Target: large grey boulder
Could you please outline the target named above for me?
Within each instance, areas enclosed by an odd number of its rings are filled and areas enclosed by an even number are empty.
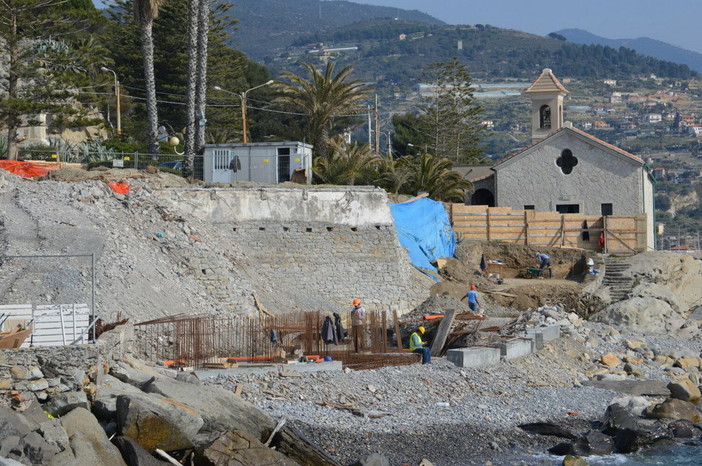
[[[9,408],[4,407],[0,407],[0,439],[13,435],[15,435],[21,438],[30,432],[37,429],[39,425],[25,417],[24,415]]]
[[[656,333],[668,333],[678,331],[685,323],[685,317],[679,312],[673,309],[668,302],[652,297],[645,297],[637,296],[630,299],[614,303],[590,318],[594,321],[628,327],[639,332]]]
[[[114,443],[120,451],[124,460],[128,466],[163,466],[170,463],[165,462],[158,459],[153,456],[142,447],[135,441],[128,437],[121,436],[114,439]]]
[[[51,419],[41,423],[38,430],[46,442],[55,447],[57,452],[61,452],[66,450],[70,450],[70,441],[66,432],[63,428],[59,419]]]
[[[671,393],[671,397],[674,398],[694,403],[698,403],[702,395],[699,388],[688,378],[686,377],[671,381],[667,386]]]
[[[256,438],[246,432],[236,430],[227,432],[216,440],[199,455],[198,464],[205,466],[255,465],[276,466],[296,466],[300,464],[276,451],[265,446]]]
[[[701,421],[702,417],[700,412],[695,405],[689,402],[677,399],[670,398],[661,403],[652,406],[645,411],[645,415],[650,418],[657,419],[671,419],[675,420],[682,419],[688,420],[697,423]]]
[[[118,396],[126,394],[136,394],[143,393],[141,390],[130,384],[123,382],[112,375],[106,374],[103,378],[102,382],[97,386],[97,390],[92,405],[92,411],[98,418],[103,420],[108,421],[116,416],[117,409],[116,406]]]
[[[231,392],[219,387],[202,385],[195,387],[191,384],[160,376],[143,388],[146,392],[159,394],[188,406],[195,410],[205,422],[203,433],[211,433],[210,442],[229,430],[242,430],[250,433],[258,438],[262,438],[274,428],[276,423],[271,417],[254,405],[236,396]],[[193,391],[197,389],[197,396]]]
[[[44,406],[44,410],[46,411],[55,417],[61,417],[79,407],[89,410],[90,406],[86,393],[82,391],[74,391],[70,392],[65,392],[57,394],[50,399]]]
[[[88,466],[103,465],[126,466],[118,449],[112,445],[95,417],[87,410],[83,408],[76,408],[61,419],[61,423],[69,438],[71,449],[75,457],[74,466]]]
[[[32,464],[47,464],[57,452],[57,448],[54,446],[47,443],[39,433],[33,431],[22,438],[18,446],[24,454],[25,459]]]
[[[150,453],[158,448],[168,452],[176,450],[187,449],[200,444],[198,433],[205,423],[195,410],[177,401],[154,394],[135,394],[121,395],[117,397],[117,421],[119,432],[124,436],[130,437]]]

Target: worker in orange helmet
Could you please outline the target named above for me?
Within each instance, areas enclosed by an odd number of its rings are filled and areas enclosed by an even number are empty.
[[[352,329],[352,336],[354,344],[354,349],[357,354],[363,347],[365,332],[365,316],[366,310],[361,305],[361,300],[357,298],[352,301],[353,307],[351,311]]]
[[[480,308],[479,297],[476,285],[471,285],[469,290],[465,296],[468,300],[468,305],[472,312],[477,313]]]

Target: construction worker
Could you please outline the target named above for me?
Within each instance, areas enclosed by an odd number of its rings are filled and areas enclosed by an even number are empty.
[[[472,312],[476,313],[480,310],[480,305],[478,297],[479,297],[476,285],[471,285],[469,290],[465,296],[468,300],[468,305]]]
[[[422,364],[430,363],[431,359],[430,349],[424,346],[428,343],[422,340],[421,335],[425,334],[426,329],[422,326],[417,327],[417,331],[411,334],[409,344],[410,349],[413,353],[422,354]]]
[[[353,307],[351,311],[352,329],[352,336],[354,344],[354,349],[357,354],[363,346],[365,331],[364,333],[365,317],[366,310],[361,305],[361,300],[357,298],[352,301]]]
[[[537,253],[536,257],[538,262],[538,266],[540,270],[542,270],[547,269],[549,273],[549,278],[553,277],[552,276],[551,264],[551,260],[550,256],[544,253]],[[543,273],[542,271],[542,275],[543,277]]]

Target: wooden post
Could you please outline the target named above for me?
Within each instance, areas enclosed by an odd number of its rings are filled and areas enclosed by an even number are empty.
[[[561,216],[561,247],[564,247],[565,245],[565,216],[563,213]]]
[[[602,252],[606,254],[608,249],[608,241],[609,243],[607,236],[607,216],[603,216],[603,226],[604,244]]]
[[[437,333],[432,342],[431,349],[431,355],[436,357],[440,355],[454,322],[456,310],[454,309],[447,309],[444,314],[444,316],[438,328]]]
[[[528,214],[526,210],[524,212],[524,221],[525,241],[525,245],[529,246],[529,229]]]
[[[486,235],[487,241],[490,241],[490,215],[490,209],[488,206],[486,209]]]
[[[398,349],[402,349],[402,345],[398,315],[396,310],[394,310],[393,313],[394,325],[396,337],[396,341]]]

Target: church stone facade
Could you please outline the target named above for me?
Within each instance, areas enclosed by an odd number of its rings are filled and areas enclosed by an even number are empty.
[[[549,68],[544,71],[525,92],[532,100],[532,145],[494,165],[493,191],[494,205],[519,209],[532,209],[545,212],[578,213],[588,215],[634,216],[643,214],[647,216],[647,245],[652,250],[654,245],[653,188],[653,179],[643,160],[637,156],[605,142],[563,121],[563,97],[568,93]],[[478,200],[475,194],[485,194],[491,189],[484,178],[481,184],[481,193],[476,190],[472,201]]]

